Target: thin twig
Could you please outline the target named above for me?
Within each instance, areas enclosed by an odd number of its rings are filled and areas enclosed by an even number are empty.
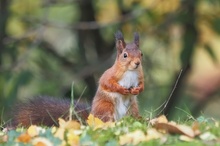
[[[164,113],[164,111],[168,104],[176,88],[180,78],[182,74],[183,69],[181,69],[177,79],[171,92],[167,100],[166,100],[165,104],[163,103],[164,104],[163,109],[156,115],[159,116],[163,111]]]

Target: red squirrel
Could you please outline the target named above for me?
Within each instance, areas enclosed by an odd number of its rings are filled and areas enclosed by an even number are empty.
[[[115,35],[116,41],[117,56],[114,65],[103,73],[103,74],[100,78],[98,88],[93,100],[92,105],[91,114],[105,122],[110,121],[117,121],[126,115],[131,115],[137,117],[139,116],[138,104],[136,99],[138,94],[143,91],[144,87],[144,79],[142,67],[142,54],[139,48],[139,37],[138,33],[134,33],[134,41],[131,43],[125,43],[122,32],[118,31]],[[40,96],[29,101],[29,102],[18,105],[15,109],[14,115],[11,126],[14,127],[18,125],[24,126],[28,126],[32,124],[51,126],[57,124],[57,120],[59,117],[68,118],[69,114],[70,101],[65,99],[59,99],[46,96]],[[88,107],[81,103],[75,103],[75,110],[77,114],[78,112],[78,117],[80,117],[84,120],[86,120],[89,114]]]
[[[115,35],[116,41],[117,56],[114,65],[110,68],[104,72],[99,81],[99,85],[95,96],[93,100],[91,113],[105,122],[110,121],[116,121],[120,119],[125,115],[130,114],[135,117],[139,116],[139,112],[138,108],[137,99],[136,99],[138,94],[143,91],[144,87],[144,79],[141,61],[142,61],[142,54],[139,48],[139,36],[136,32],[134,35],[134,41],[131,43],[125,43],[123,36],[121,32],[117,32]]]

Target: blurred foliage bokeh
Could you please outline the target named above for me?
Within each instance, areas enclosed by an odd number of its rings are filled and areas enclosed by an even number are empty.
[[[186,118],[190,115],[196,116],[200,115],[211,116],[216,118],[220,118],[220,112],[218,111],[220,104],[220,7],[220,0],[100,0],[0,0],[0,108],[1,118],[5,117],[4,121],[8,118],[7,115],[13,107],[13,104],[18,100],[25,100],[33,97],[37,95],[48,95],[56,97],[70,97],[71,89],[71,83],[74,82],[74,97],[77,98],[82,95],[82,100],[91,104],[91,102],[96,90],[98,80],[102,73],[113,64],[116,55],[114,37],[114,33],[118,30],[122,31],[127,42],[131,41],[134,32],[137,31],[140,35],[140,48],[143,52],[144,56],[143,61],[143,66],[145,74],[145,83],[146,87],[143,93],[140,94],[138,98],[142,115],[147,116],[154,116],[162,112],[172,119]]]

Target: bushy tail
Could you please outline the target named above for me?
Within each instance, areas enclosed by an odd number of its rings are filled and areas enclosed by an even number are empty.
[[[39,96],[32,99],[27,102],[23,103],[19,103],[14,109],[12,122],[10,123],[10,127],[14,127],[19,126],[17,125],[28,127],[26,126],[35,125],[42,125],[49,126],[58,125],[58,118],[68,119],[69,117],[70,100],[66,99],[60,99],[52,97],[46,96]],[[84,120],[87,119],[89,113],[89,109],[87,105],[85,103],[75,102],[74,109],[78,116],[76,116],[81,118],[82,121],[86,121]],[[73,119],[80,120],[80,119],[76,119],[75,115],[73,115]]]

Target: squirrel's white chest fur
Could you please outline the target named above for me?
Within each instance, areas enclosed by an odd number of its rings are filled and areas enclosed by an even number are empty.
[[[137,97],[135,96],[137,95],[124,95],[117,93],[113,93],[116,95],[112,97],[115,97],[116,105],[115,109],[115,113],[114,118],[115,116],[115,120],[119,120],[120,119],[124,116],[125,116],[127,112],[131,105],[131,101],[136,99],[132,99]],[[123,76],[122,78],[118,83],[122,86],[128,89],[129,88],[138,86],[138,75],[137,71],[126,71]]]
[[[126,71],[123,76],[121,80],[120,79],[118,83],[122,86],[126,88],[129,88],[138,86],[138,72],[136,71]]]

